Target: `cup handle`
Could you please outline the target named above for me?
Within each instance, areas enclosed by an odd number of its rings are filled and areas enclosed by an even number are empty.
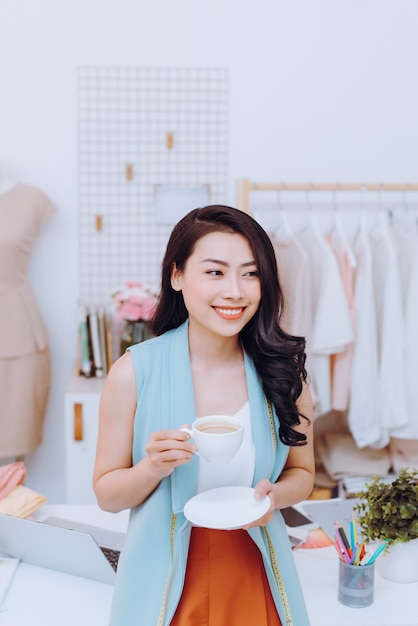
[[[185,432],[189,434],[192,439],[193,437],[193,433],[192,429],[186,428],[180,428],[179,430],[183,432]],[[200,456],[199,452],[197,451],[195,451],[194,454]]]

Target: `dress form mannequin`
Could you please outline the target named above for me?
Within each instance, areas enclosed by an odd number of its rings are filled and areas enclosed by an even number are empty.
[[[50,357],[47,333],[36,301],[27,277],[27,273],[32,246],[41,226],[56,210],[45,194],[34,186],[13,182],[0,177],[0,401],[2,409],[0,413],[0,459],[11,458],[21,458],[41,443],[43,426],[50,386]]]
[[[2,160],[0,160],[0,195],[6,194],[14,188],[17,182],[13,179],[8,175],[4,173],[6,169]],[[24,455],[17,455],[14,457],[16,461],[24,461]],[[7,463],[11,459],[6,459]]]

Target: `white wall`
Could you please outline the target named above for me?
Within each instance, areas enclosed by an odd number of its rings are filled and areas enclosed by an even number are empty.
[[[229,196],[225,201],[235,203],[235,178],[248,176],[254,180],[319,181],[418,181],[418,82],[416,78],[418,4],[415,0],[175,0],[74,0],[65,3],[54,0],[2,0],[0,18],[0,160],[5,161],[18,180],[42,187],[58,208],[58,214],[44,227],[34,249],[30,277],[49,331],[53,363],[53,384],[46,422],[44,443],[26,459],[29,485],[45,494],[51,502],[60,501],[63,490],[63,400],[66,384],[74,366],[77,327],[78,263],[76,69],[79,65],[110,65],[208,67],[227,67],[230,75],[230,127]]]

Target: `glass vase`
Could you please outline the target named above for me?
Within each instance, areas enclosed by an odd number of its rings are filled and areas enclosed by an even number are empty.
[[[127,348],[152,337],[151,326],[150,322],[142,320],[133,321],[125,320],[121,333],[120,344],[120,355],[124,354]]]

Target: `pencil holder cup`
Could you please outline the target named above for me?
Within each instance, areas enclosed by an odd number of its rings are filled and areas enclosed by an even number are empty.
[[[338,596],[338,601],[344,605],[350,607],[358,608],[370,606],[373,602],[374,598],[374,562],[369,565],[351,565],[340,560],[339,565]]]

